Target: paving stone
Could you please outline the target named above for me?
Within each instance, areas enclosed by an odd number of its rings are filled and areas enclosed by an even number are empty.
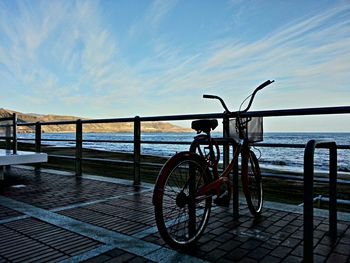
[[[291,248],[293,248],[297,246],[301,241],[300,239],[296,239],[296,238],[289,237],[289,238],[285,240],[285,241],[281,243],[281,245]]]
[[[250,250],[254,249],[260,245],[261,245],[262,242],[254,239],[252,239],[248,240],[247,242],[245,242],[240,246],[243,248],[248,249],[246,250]]]
[[[112,258],[104,262],[107,263],[116,263],[125,262],[129,262],[134,259],[135,259],[135,255],[129,253],[125,253],[115,258]]]
[[[250,251],[249,252],[247,255],[249,257],[253,259],[259,260],[263,258],[268,254],[272,251],[271,250],[260,247],[257,248]]]
[[[278,263],[283,261],[280,258],[269,255],[267,255],[267,256],[263,258],[260,262],[261,263]]]
[[[276,222],[272,225],[284,228],[285,227],[290,223],[288,220],[280,220]]]
[[[210,232],[211,234],[218,235],[218,236],[228,231],[229,230],[225,227],[219,227],[215,229],[214,229],[211,231]]]
[[[285,258],[283,260],[284,263],[294,263],[303,262],[303,258],[302,257],[298,257],[293,255],[290,255]]]
[[[242,243],[235,240],[231,240],[227,242],[220,246],[220,248],[226,251],[231,251],[236,248],[240,246]]]
[[[258,261],[257,260],[246,257],[238,261],[240,263],[257,263]]]
[[[324,263],[326,261],[326,257],[324,256],[319,255],[315,254],[314,255],[314,263]]]
[[[209,252],[215,249],[221,245],[221,243],[220,242],[210,241],[208,242],[200,247],[200,248],[202,251]]]
[[[233,237],[233,235],[229,233],[224,233],[214,238],[214,241],[221,242],[221,243],[225,243],[232,239]]]
[[[318,244],[314,250],[314,253],[322,256],[326,256],[332,251],[332,247],[321,244]]]
[[[215,262],[220,263],[232,263],[232,260],[231,259],[221,258]]]
[[[340,244],[342,243],[338,244],[334,249],[334,252],[339,254],[348,255],[350,254],[349,252],[350,248],[350,246],[347,244]]]
[[[106,261],[111,259],[112,258],[104,254],[97,256],[88,260],[85,260],[84,263],[97,263],[106,262]]]
[[[268,249],[272,250],[279,246],[281,244],[281,240],[273,239],[275,238],[270,238],[270,239],[263,243],[261,246]]]
[[[132,263],[150,263],[154,261],[147,260],[141,257],[135,257],[129,261],[127,262]]]
[[[206,259],[207,259],[212,262],[214,262],[218,260],[223,257],[223,256],[227,254],[227,252],[223,250],[219,249],[221,248],[216,248],[218,249],[215,249],[206,255]]]
[[[348,262],[348,256],[343,255],[335,253],[332,253],[328,258],[326,262],[329,263],[343,263]]]
[[[273,250],[270,254],[273,256],[281,258],[285,258],[292,250],[292,249],[288,247],[281,246]]]
[[[237,261],[243,258],[248,252],[248,250],[241,248],[237,248],[232,251],[232,252],[225,256],[225,258],[232,259],[230,260]]]

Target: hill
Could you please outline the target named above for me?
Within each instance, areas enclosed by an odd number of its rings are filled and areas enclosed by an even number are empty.
[[[17,119],[18,123],[52,122],[61,121],[70,121],[84,118],[72,116],[52,115],[45,115],[34,113],[24,113],[16,111],[0,108],[0,117],[6,117],[14,113],[18,114],[17,115]],[[87,124],[83,124],[83,131],[86,132],[107,133],[112,132],[133,132],[133,123],[129,122],[123,123]],[[189,132],[193,130],[177,126],[167,122],[144,122],[141,127],[142,132]],[[68,125],[43,125],[41,130],[45,133],[62,133],[75,132],[75,124],[70,124]],[[35,127],[27,126],[18,126],[18,133],[29,133],[34,132]]]

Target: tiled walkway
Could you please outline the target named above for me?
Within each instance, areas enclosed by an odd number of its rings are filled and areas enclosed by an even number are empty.
[[[198,243],[197,248],[186,254],[172,250],[163,242],[158,233],[155,224],[151,200],[153,187],[145,184],[139,189],[135,189],[129,181],[90,176],[77,179],[68,173],[59,173],[51,171],[45,171],[36,176],[31,169],[13,168],[0,189],[0,262],[154,262],[297,262],[301,262],[303,250],[302,241],[302,216],[300,208],[272,203],[266,203],[263,215],[258,221],[254,221],[245,206],[241,204],[239,221],[232,221],[232,208],[214,207],[206,231]],[[339,215],[338,230],[339,239],[333,244],[327,234],[328,228],[328,218],[323,216],[315,216],[314,253],[315,262],[350,262],[350,224],[348,215]]]

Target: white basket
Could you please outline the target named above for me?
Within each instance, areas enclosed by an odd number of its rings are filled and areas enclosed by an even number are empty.
[[[236,125],[236,119],[231,119],[229,122],[229,137],[234,139],[237,143],[241,139],[245,139],[247,138],[250,143],[263,141],[263,117],[252,117],[248,118],[241,118],[241,122],[243,125],[244,133],[243,131],[244,138],[240,138],[238,128]]]

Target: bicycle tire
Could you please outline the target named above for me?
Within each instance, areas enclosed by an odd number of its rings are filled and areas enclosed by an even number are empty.
[[[247,204],[250,211],[253,216],[258,216],[261,214],[263,203],[263,195],[262,180],[261,173],[258,160],[256,156],[253,151],[249,150],[242,153],[242,174],[241,176],[243,192],[244,192]]]
[[[195,194],[197,189],[202,186],[210,183],[210,173],[205,165],[205,161],[197,154],[190,152],[179,152],[168,160],[160,172],[154,189],[153,200],[156,222],[160,234],[164,241],[173,248],[185,250],[191,248],[198,240],[204,231],[209,219],[211,207],[212,199],[210,195],[200,198]]]

